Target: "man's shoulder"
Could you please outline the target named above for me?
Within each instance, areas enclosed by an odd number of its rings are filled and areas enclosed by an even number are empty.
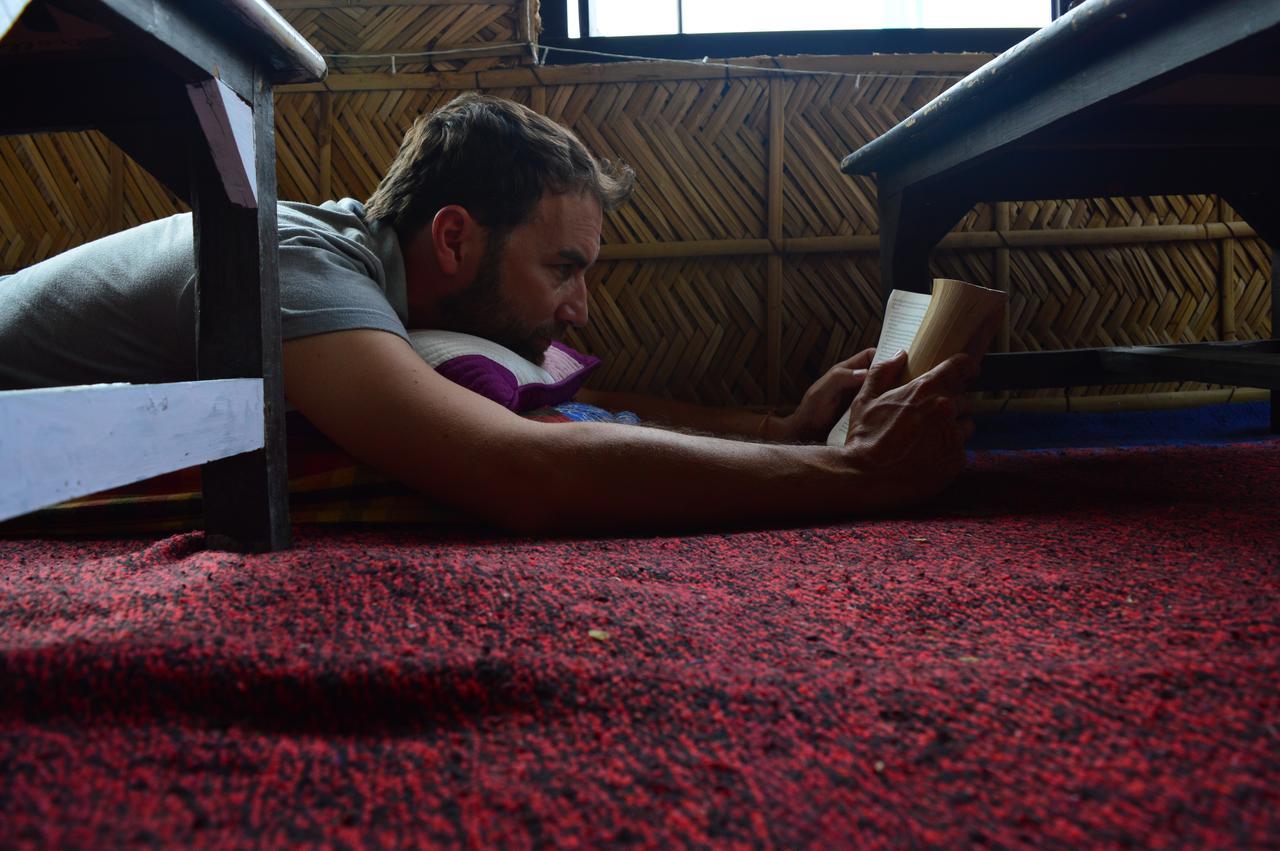
[[[318,205],[303,202],[283,201],[278,204],[277,210],[278,222],[281,230],[293,227],[313,229],[347,230],[352,228],[366,232],[369,228],[365,218],[363,203],[353,198],[343,198],[335,200],[330,200]]]

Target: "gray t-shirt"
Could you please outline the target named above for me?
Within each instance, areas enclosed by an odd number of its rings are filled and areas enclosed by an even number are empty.
[[[152,383],[195,379],[194,266],[190,213],[145,224],[86,244],[0,279],[0,389],[112,382]],[[363,206],[351,198],[316,206],[285,202],[278,206],[280,294],[284,340],[341,330],[378,328],[406,338],[407,298],[403,259],[394,229],[366,223]]]

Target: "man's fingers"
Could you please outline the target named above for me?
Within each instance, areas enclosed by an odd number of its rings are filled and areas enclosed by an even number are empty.
[[[846,369],[842,368],[837,370],[833,370],[833,376],[837,379],[842,390],[856,389],[862,386],[866,379],[868,372],[866,368],[858,369]]]
[[[958,395],[963,392],[967,384],[978,376],[977,362],[966,354],[961,353],[948,358],[920,377],[919,380],[926,385],[934,392],[940,392]]]
[[[864,370],[868,368],[874,358],[876,350],[873,348],[868,348],[841,362],[836,365],[839,368],[855,370]]]
[[[890,358],[868,369],[861,392],[874,398],[879,396],[898,385],[900,381],[907,362],[906,351],[900,351]]]
[[[971,419],[965,418],[957,421],[957,427],[959,428],[960,438],[962,443],[967,442],[973,435],[976,429],[975,422]]]

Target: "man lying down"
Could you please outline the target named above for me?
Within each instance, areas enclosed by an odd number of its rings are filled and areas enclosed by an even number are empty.
[[[283,202],[279,208],[284,390],[288,402],[348,453],[448,505],[512,530],[528,532],[638,530],[847,517],[921,501],[937,493],[962,468],[964,442],[973,430],[961,393],[976,373],[975,359],[959,354],[912,382],[898,386],[905,355],[870,367],[873,351],[864,351],[833,367],[807,391],[795,412],[784,417],[682,404],[657,398],[581,389],[576,400],[611,410],[628,409],[660,429],[594,422],[551,424],[531,420],[442,376],[410,345],[408,329],[438,329],[486,338],[538,365],[567,330],[589,322],[586,273],[599,251],[603,215],[626,203],[635,181],[631,169],[597,161],[573,134],[543,116],[503,99],[469,93],[415,121],[386,175],[365,205],[349,198],[316,206]],[[180,214],[101,239],[0,279],[0,388],[20,388],[120,381],[146,384],[195,378],[194,287],[191,217]],[[828,447],[823,438],[852,403],[848,444]]]

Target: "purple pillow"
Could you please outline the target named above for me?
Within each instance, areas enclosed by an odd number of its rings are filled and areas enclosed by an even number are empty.
[[[559,342],[552,342],[540,367],[499,344],[477,336],[448,331],[410,331],[410,342],[421,357],[445,377],[516,412],[556,405],[571,400],[589,375],[602,362],[597,358],[582,354]]]

